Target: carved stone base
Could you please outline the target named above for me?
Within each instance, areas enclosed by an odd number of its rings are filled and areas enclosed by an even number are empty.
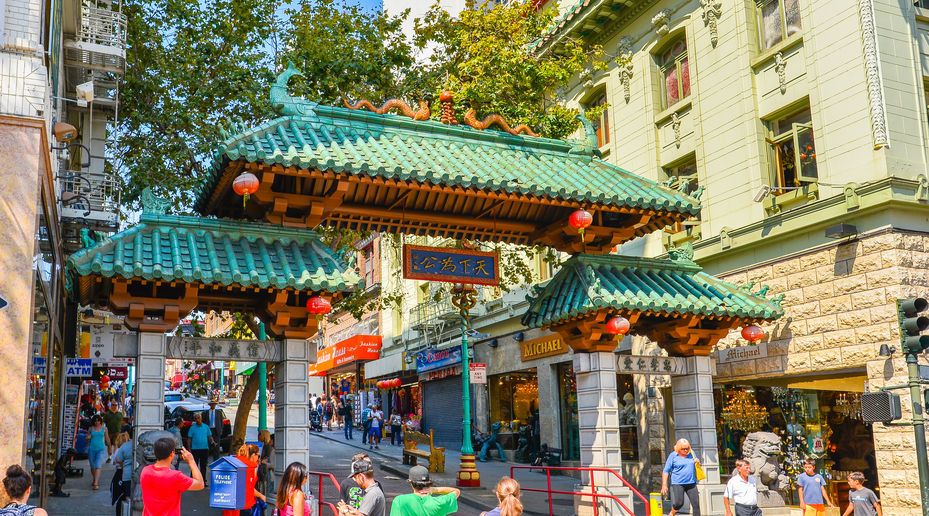
[[[472,453],[471,455],[461,455],[461,463],[460,468],[457,474],[457,485],[460,487],[480,487],[481,483],[480,478],[480,473],[476,468],[475,461],[475,457]]]
[[[758,506],[765,509],[766,516],[769,514],[768,508],[782,508],[786,506],[786,502],[782,494],[777,491],[770,491],[758,492]]]

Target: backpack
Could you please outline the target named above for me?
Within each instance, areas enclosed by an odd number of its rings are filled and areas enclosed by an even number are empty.
[[[0,516],[33,516],[36,507],[26,504],[19,504],[15,502],[11,502],[11,503],[0,509]]]

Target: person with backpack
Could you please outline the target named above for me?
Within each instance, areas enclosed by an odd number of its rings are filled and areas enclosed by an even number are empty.
[[[323,415],[324,421],[327,426],[327,428],[330,432],[332,429],[332,421],[334,413],[334,408],[331,399],[327,398],[324,403]]]
[[[347,440],[353,440],[353,428],[354,426],[352,405],[351,401],[347,400],[342,407],[342,417],[344,421],[344,435]]]
[[[391,436],[391,445],[394,445],[396,440],[396,446],[402,446],[403,444],[401,432],[402,426],[402,419],[399,413],[395,412],[390,416]]]
[[[7,505],[0,509],[0,516],[48,516],[48,512],[43,509],[27,504],[29,498],[31,493],[32,478],[19,464],[14,464],[7,468],[3,484],[10,501]]]
[[[370,435],[371,419],[373,411],[372,410],[372,404],[368,404],[366,408],[362,411],[361,415],[361,419],[363,427],[362,439],[364,445],[365,443],[370,444],[371,442]]]

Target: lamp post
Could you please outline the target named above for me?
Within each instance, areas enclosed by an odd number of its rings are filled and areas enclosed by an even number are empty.
[[[475,465],[475,457],[471,439],[470,381],[469,368],[470,364],[467,332],[470,326],[469,311],[477,304],[477,292],[472,284],[455,284],[452,290],[451,302],[459,311],[461,319],[461,340],[463,399],[463,417],[462,432],[463,442],[461,450],[460,467],[457,476],[457,486],[462,487],[480,487],[480,474]]]
[[[258,428],[259,432],[263,430],[267,430],[267,371],[265,362],[258,362],[257,367],[259,386],[258,396],[259,412]],[[259,321],[258,328],[258,340],[262,341],[266,340],[265,324]]]

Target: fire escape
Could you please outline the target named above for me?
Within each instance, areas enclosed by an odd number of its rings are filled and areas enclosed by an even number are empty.
[[[63,16],[64,40],[63,48],[65,113],[62,118],[76,127],[80,136],[71,146],[59,152],[58,184],[60,196],[64,243],[69,252],[82,246],[82,228],[94,232],[110,233],[118,229],[118,212],[120,201],[119,183],[109,159],[109,140],[117,123],[119,100],[119,81],[125,71],[125,56],[127,21],[121,10],[121,0],[80,0],[65,3]]]

